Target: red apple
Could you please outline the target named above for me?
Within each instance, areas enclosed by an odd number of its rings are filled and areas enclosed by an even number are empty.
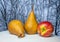
[[[40,22],[38,25],[38,29],[37,27],[38,34],[44,37],[48,37],[51,36],[52,33],[54,29],[52,24],[51,23],[47,21],[42,21],[44,22]]]

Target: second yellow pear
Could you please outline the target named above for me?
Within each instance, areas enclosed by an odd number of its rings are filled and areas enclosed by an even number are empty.
[[[25,29],[28,34],[35,34],[37,31],[37,23],[36,18],[34,13],[33,6],[32,9],[25,23]]]
[[[24,37],[24,33],[25,35],[24,31],[25,33],[24,28],[22,21],[18,20],[11,20],[8,24],[8,29],[10,33],[18,36],[19,37]]]

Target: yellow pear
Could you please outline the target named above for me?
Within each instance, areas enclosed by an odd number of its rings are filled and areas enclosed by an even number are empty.
[[[21,21],[19,20],[11,20],[8,24],[8,29],[10,33],[18,36],[19,37],[24,37],[24,27]]]
[[[28,34],[35,34],[37,31],[37,23],[36,18],[34,12],[33,7],[32,5],[32,9],[25,23],[25,29]]]

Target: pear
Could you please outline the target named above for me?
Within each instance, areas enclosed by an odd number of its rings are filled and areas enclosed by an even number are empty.
[[[11,20],[8,24],[8,31],[12,34],[13,34],[19,37],[24,37],[24,27],[21,21],[19,20]]]
[[[28,34],[35,34],[37,31],[37,23],[38,25],[34,12],[33,7],[32,5],[32,9],[25,23],[25,29]]]

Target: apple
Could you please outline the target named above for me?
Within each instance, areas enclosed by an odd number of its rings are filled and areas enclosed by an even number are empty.
[[[50,37],[51,36],[54,29],[53,25],[51,25],[53,24],[47,21],[42,21],[44,22],[40,22],[38,25],[37,31],[39,35],[43,36],[44,37]]]

